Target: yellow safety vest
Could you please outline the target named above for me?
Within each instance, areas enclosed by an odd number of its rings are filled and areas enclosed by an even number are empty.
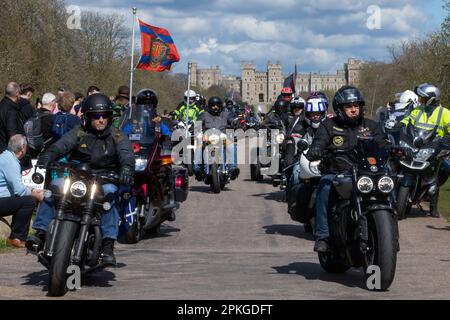
[[[428,117],[427,113],[424,111],[422,106],[416,108],[411,111],[410,115],[404,118],[401,122],[407,125],[410,123],[414,126],[421,129],[428,130],[433,130],[438,124],[437,133],[440,137],[444,137],[446,133],[450,133],[450,111],[442,106],[436,107],[430,117]]]

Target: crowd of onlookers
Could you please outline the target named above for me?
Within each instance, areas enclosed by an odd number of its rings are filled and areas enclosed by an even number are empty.
[[[47,92],[33,102],[33,97],[36,91],[31,84],[19,84],[12,82],[6,85],[4,98],[0,102],[0,217],[4,223],[8,223],[3,217],[12,216],[11,233],[6,243],[15,247],[24,248],[32,215],[37,203],[44,200],[44,192],[24,185],[22,181],[22,171],[32,169],[32,159],[41,150],[31,150],[28,145],[25,124],[35,117],[39,119],[45,144],[44,149],[58,140],[62,135],[81,124],[82,118],[82,107],[85,96],[77,92],[72,92],[63,87],[59,87],[55,93]],[[115,105],[115,113],[120,116],[123,106],[129,103],[130,89],[126,86],[120,86],[117,96],[111,98]],[[102,92],[97,86],[91,86],[87,89],[86,96]]]

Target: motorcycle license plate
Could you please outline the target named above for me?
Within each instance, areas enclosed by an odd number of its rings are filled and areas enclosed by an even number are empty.
[[[129,140],[132,141],[140,141],[141,139],[141,134],[130,134],[129,136]]]

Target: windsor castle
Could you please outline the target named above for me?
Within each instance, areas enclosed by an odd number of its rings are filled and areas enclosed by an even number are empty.
[[[241,77],[231,76],[224,76],[221,69],[217,66],[212,68],[204,69],[199,69],[197,63],[191,63],[191,85],[200,89],[207,89],[214,85],[223,85],[232,95],[242,97],[242,101],[248,102],[253,105],[262,104],[271,104],[275,102],[281,91],[284,81],[290,75],[282,75],[281,65],[279,62],[275,64],[268,63],[267,67],[267,71],[262,72],[256,71],[256,66],[252,63],[243,63],[242,68]],[[344,65],[342,69],[337,70],[336,74],[306,73],[298,73],[296,81],[296,92],[305,93],[316,91],[327,90],[336,91],[344,85],[349,84],[355,85],[358,83],[362,66],[362,61],[351,58]]]

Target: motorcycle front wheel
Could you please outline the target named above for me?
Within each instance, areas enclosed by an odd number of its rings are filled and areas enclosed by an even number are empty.
[[[211,165],[210,175],[211,173],[211,187],[214,193],[218,194],[221,192],[221,188],[220,175],[218,171],[218,165],[215,163]]]
[[[369,238],[367,251],[363,260],[363,264],[365,269],[366,277],[371,276],[367,272],[367,268],[370,266],[378,266],[380,269],[380,290],[384,291],[388,289],[392,283],[395,276],[398,247],[398,240],[396,235],[395,226],[397,222],[390,212],[386,211],[374,211],[369,217]]]
[[[396,207],[398,215],[398,220],[402,220],[406,218],[406,215],[410,212],[412,205],[409,201],[409,197],[410,189],[407,187],[401,186],[399,189],[397,199],[397,203]]]
[[[78,226],[75,222],[62,220],[60,223],[57,237],[55,242],[55,246],[50,266],[49,273],[48,292],[49,296],[55,296],[53,297],[63,296],[68,290],[66,282],[67,280],[67,270],[70,264],[70,260],[73,247]]]

